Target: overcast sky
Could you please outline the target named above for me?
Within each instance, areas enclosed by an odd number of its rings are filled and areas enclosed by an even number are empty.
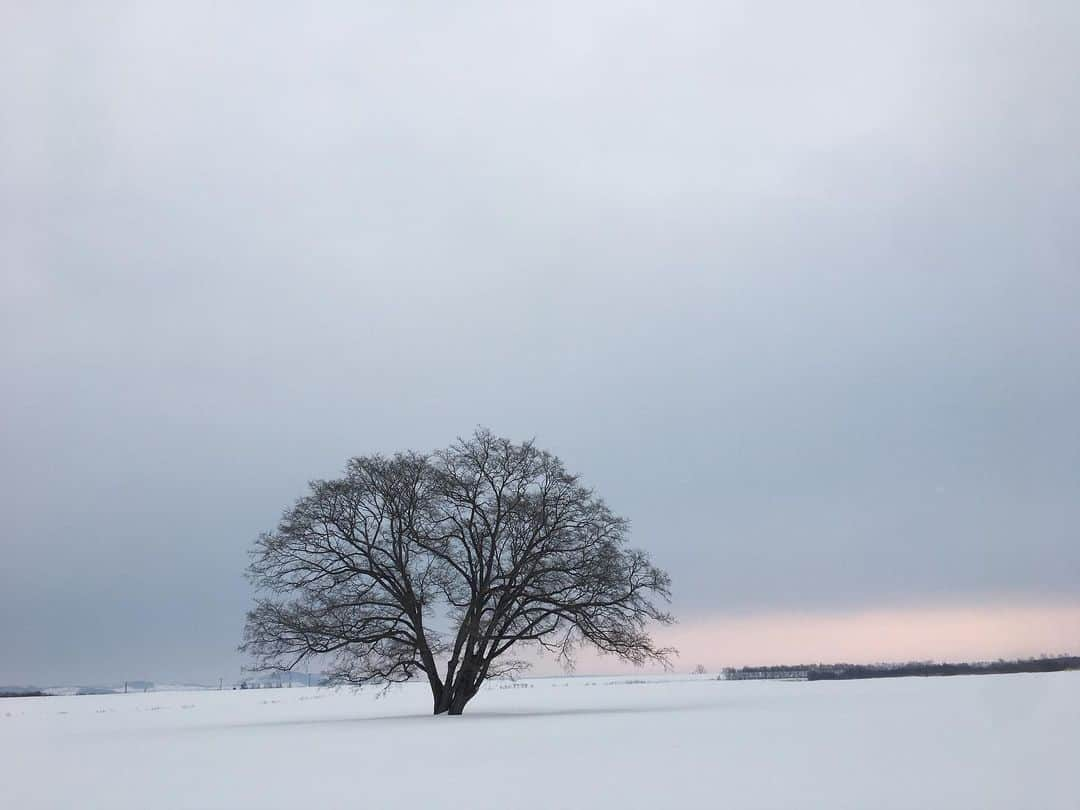
[[[749,634],[709,635],[723,623],[906,615],[915,639],[938,610],[1046,610],[1001,639],[999,652],[1080,604],[1080,7],[1076,2],[573,3],[118,4],[4,3],[0,12],[0,508],[0,684],[233,677],[249,587],[242,577],[248,546],[314,478],[336,474],[351,454],[440,447],[479,424],[516,439],[536,436],[634,523],[633,539],[672,573],[687,663],[752,659]],[[867,625],[875,656],[909,655],[884,623]]]

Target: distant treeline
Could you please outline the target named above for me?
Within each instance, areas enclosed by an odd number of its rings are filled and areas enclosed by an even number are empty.
[[[1052,672],[1071,670],[1080,670],[1080,656],[1060,656],[1012,660],[999,660],[990,662],[946,663],[929,662],[885,663],[865,665],[853,664],[823,664],[728,668],[722,669],[721,678],[725,680],[751,680],[770,679],[793,680],[838,680],[918,676],[920,677],[966,675]]]
[[[0,698],[25,697],[43,697],[47,694],[34,688],[5,687],[0,689]]]

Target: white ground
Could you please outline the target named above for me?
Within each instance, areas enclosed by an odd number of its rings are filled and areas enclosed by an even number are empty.
[[[936,808],[1080,808],[1080,673],[811,683],[613,678],[537,679],[509,688],[490,683],[460,718],[427,717],[429,698],[421,684],[402,687],[379,699],[373,694],[298,688],[238,692],[181,692],[99,696],[8,699],[0,701],[0,807],[5,808],[332,808],[651,808]]]

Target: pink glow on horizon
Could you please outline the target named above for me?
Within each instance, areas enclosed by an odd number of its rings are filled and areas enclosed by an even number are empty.
[[[1080,604],[1027,604],[878,609],[846,613],[781,613],[687,621],[656,633],[657,640],[680,650],[674,668],[684,672],[700,663],[712,672],[726,666],[810,663],[927,660],[958,661],[1036,656],[1041,654],[1080,653]],[[610,658],[581,655],[577,670],[584,673],[626,673],[628,666]]]

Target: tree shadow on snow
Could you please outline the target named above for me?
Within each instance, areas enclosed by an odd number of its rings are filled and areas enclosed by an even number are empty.
[[[674,705],[614,706],[555,708],[550,710],[506,711],[477,709],[456,717],[411,713],[369,716],[275,719],[241,721],[231,723],[189,727],[191,731],[240,731],[255,728],[352,725],[361,727],[367,724],[377,725],[388,723],[427,723],[437,726],[449,726],[466,723],[518,720],[526,721],[547,719],[598,716],[627,716],[706,711],[711,712],[747,708],[747,704],[760,701],[741,699]]]

